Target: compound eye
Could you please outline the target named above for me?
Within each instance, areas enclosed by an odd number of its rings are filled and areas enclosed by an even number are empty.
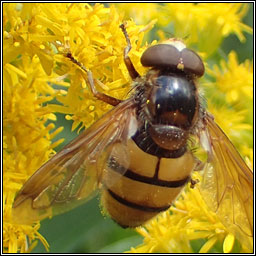
[[[143,54],[141,58],[141,64],[146,67],[152,67],[160,69],[167,68],[173,70],[182,70],[187,74],[191,74],[200,77],[204,74],[204,65],[200,57],[193,51],[187,48],[184,48],[180,50],[174,46],[169,44],[159,44],[148,48]]]
[[[145,51],[141,57],[141,64],[146,67],[155,67],[159,68],[164,67],[176,68],[177,64],[179,63],[180,53],[174,46],[166,44],[158,44],[160,45],[155,45],[151,47],[150,47]]]
[[[181,56],[183,63],[184,67],[184,71],[187,73],[191,73],[197,76],[197,77],[201,77],[204,73],[204,65],[201,59],[198,54],[191,50],[187,48],[186,48],[181,51]]]

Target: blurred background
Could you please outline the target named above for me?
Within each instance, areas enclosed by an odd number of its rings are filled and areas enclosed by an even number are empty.
[[[41,222],[40,232],[46,239],[50,245],[50,253],[120,253],[130,249],[131,247],[135,247],[142,242],[143,238],[137,234],[133,229],[124,229],[120,227],[110,219],[102,215],[99,203],[99,197],[97,197],[85,204],[67,213],[55,217],[50,220],[48,219]],[[249,59],[252,60],[253,38],[251,34],[245,33],[246,43],[241,43],[236,35],[231,35],[222,42],[221,49],[223,55],[227,55],[231,50],[235,50],[238,54],[239,62]],[[54,139],[65,138],[65,142],[55,150],[58,152],[61,148],[75,137],[77,136],[76,131],[70,133],[72,122],[66,120],[64,115],[57,114],[56,128],[63,126],[64,130]],[[250,4],[250,7],[246,17],[242,21],[251,27],[253,26],[253,4]],[[155,27],[150,33],[150,38],[146,38],[150,42],[155,39],[159,40],[159,36],[155,33],[157,30],[157,22]],[[47,251],[40,242],[31,253],[43,253]],[[168,32],[168,27],[163,29]],[[148,19],[145,24],[151,22]],[[145,16],[148,15],[144,11]]]

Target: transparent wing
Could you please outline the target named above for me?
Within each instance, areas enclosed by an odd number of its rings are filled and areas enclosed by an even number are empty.
[[[236,149],[228,138],[221,129],[214,121],[212,117],[209,114],[206,118],[207,125],[204,134],[201,138],[201,144],[207,144],[203,140],[207,140],[209,147],[206,147],[208,151],[209,157],[208,162],[205,166],[203,180],[201,186],[201,191],[205,200],[208,205],[217,215],[221,221],[231,233],[233,233],[238,240],[250,250],[252,250],[253,242],[253,174],[252,172],[245,163]]]
[[[132,98],[121,103],[110,111],[84,132],[72,141],[34,173],[31,177],[25,184],[15,199],[13,206],[13,213],[14,221],[21,223],[29,223],[67,211],[79,205],[89,199],[100,185],[103,170],[112,146],[117,142],[125,144],[130,131],[131,120],[135,117],[135,106]]]

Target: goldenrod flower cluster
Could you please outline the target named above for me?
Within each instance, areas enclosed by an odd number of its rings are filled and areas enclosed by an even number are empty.
[[[198,4],[190,3],[168,3],[164,4],[150,3],[146,3],[135,4],[132,3],[128,4],[120,4],[116,6],[120,11],[125,10],[126,12],[126,18],[132,18],[140,24],[145,23],[148,19],[150,13],[150,19],[158,19],[158,33],[161,38],[165,35],[174,36],[177,38],[185,39],[187,45],[204,54],[204,56],[209,56],[215,52],[219,47],[224,38],[231,34],[235,34],[241,41],[245,41],[245,37],[242,32],[252,32],[252,28],[246,25],[241,21],[247,12],[249,6],[241,3],[230,4],[228,3],[202,3]]]
[[[29,225],[15,224],[12,219],[12,204],[17,193],[27,179],[45,162],[55,153],[54,148],[63,141],[50,142],[63,128],[54,129],[55,112],[65,114],[67,120],[73,120],[72,130],[89,126],[110,109],[108,105],[99,101],[94,98],[80,69],[64,55],[69,50],[74,57],[93,73],[98,90],[117,98],[124,99],[131,88],[131,81],[123,61],[123,52],[126,42],[119,26],[127,16],[126,26],[132,45],[132,50],[129,55],[137,70],[141,75],[147,71],[140,64],[140,56],[147,46],[143,40],[147,31],[151,29],[158,20],[158,33],[162,39],[166,35],[160,28],[171,24],[176,29],[172,31],[176,37],[185,38],[188,44],[198,50],[205,60],[217,50],[222,40],[231,33],[235,33],[240,40],[244,40],[243,32],[253,31],[241,22],[241,18],[247,13],[247,5],[226,3],[218,4],[130,4],[114,4],[107,7],[101,4],[92,5],[84,3],[3,3],[3,10],[3,168],[3,244],[4,252],[14,253],[31,251],[35,245],[35,240],[40,239],[47,248],[47,241],[39,234],[40,222]],[[197,239],[206,239],[199,252],[208,252],[218,242],[223,243],[224,252],[232,251],[235,239],[206,207],[197,188],[192,190],[188,186],[174,206],[167,212],[137,230],[145,238],[142,244],[130,252],[193,252],[191,241]],[[207,96],[213,95],[208,104],[217,121],[231,137],[243,155],[247,157],[247,162],[252,165],[252,143],[251,138],[252,116],[252,65],[249,60],[239,64],[235,52],[231,52],[227,60],[212,68],[208,67],[207,72],[216,82],[203,81]],[[147,17],[139,16],[142,7]],[[242,129],[243,147],[239,144]],[[131,18],[138,19],[137,24]],[[241,251],[247,251],[241,245]]]

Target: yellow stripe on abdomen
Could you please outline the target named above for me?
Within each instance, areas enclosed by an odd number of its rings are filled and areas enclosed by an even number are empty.
[[[156,215],[160,212],[169,208],[182,189],[185,184],[189,179],[194,166],[194,159],[190,151],[180,157],[175,159],[159,158],[155,156],[149,155],[151,161],[150,165],[145,164],[143,169],[143,162],[147,161],[146,153],[139,149],[133,141],[129,141],[128,145],[131,155],[129,167],[124,168],[121,164],[123,156],[117,154],[118,150],[114,150],[115,153],[111,155],[108,165],[104,171],[103,183],[106,188],[103,192],[102,197],[102,201],[105,208],[113,219],[122,226],[134,227],[142,224]],[[138,156],[143,156],[140,162]],[[176,167],[175,160],[178,160]],[[136,157],[132,157],[135,153]],[[142,171],[139,174],[138,170]]]

